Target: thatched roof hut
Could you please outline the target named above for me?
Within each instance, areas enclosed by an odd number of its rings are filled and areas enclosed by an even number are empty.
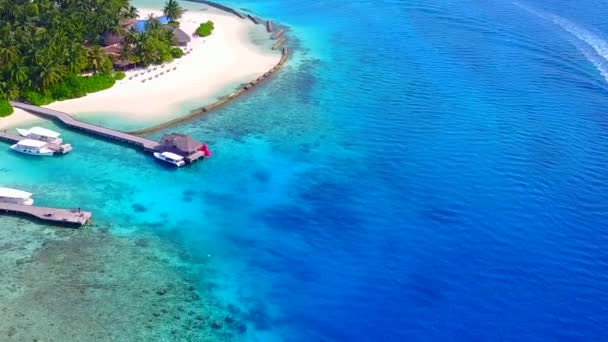
[[[160,141],[159,150],[165,152],[165,151],[175,153],[184,156],[190,155],[200,149],[203,145],[202,143],[185,134],[172,133],[170,134],[165,134]]]
[[[187,33],[182,30],[178,28],[173,27],[169,25],[165,25],[166,28],[172,30],[174,36],[176,40],[180,46],[186,46],[191,41],[191,37]]]
[[[111,46],[113,45],[122,43],[124,41],[124,37],[116,33],[107,33],[103,35],[103,45],[104,47]]]

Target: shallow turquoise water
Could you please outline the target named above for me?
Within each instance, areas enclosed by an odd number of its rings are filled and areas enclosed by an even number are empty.
[[[608,216],[605,162],[608,150],[605,114],[608,27],[602,19],[608,14],[608,5],[598,0],[571,2],[544,0],[514,3],[495,0],[311,2],[257,1],[230,1],[226,3],[290,25],[294,58],[272,81],[225,108],[175,129],[209,142],[214,157],[185,170],[169,171],[141,153],[65,131],[65,138],[76,146],[75,152],[62,158],[37,160],[0,151],[2,179],[10,185],[33,191],[39,204],[81,206],[95,211],[95,221],[120,235],[152,230],[190,250],[194,263],[210,262],[217,276],[200,282],[213,282],[216,295],[225,303],[239,305],[249,326],[248,337],[253,340],[319,341],[490,340],[604,340],[607,325],[606,228]]]

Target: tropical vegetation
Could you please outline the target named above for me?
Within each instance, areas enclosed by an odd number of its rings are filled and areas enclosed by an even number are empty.
[[[175,47],[170,50],[172,57],[176,59],[179,58],[183,57],[184,53],[182,49],[180,48]]]
[[[120,55],[121,59],[132,64],[140,64],[144,66],[160,63],[173,61],[173,57],[171,50],[173,46],[178,45],[172,31],[163,27],[158,19],[151,15],[147,19],[145,31],[139,32],[132,30],[127,33],[121,48]]]
[[[111,58],[101,47],[107,35],[116,35],[124,38],[118,58],[132,64],[148,65],[172,60],[176,54],[171,49],[177,44],[171,30],[165,29],[155,17],[148,18],[145,32],[125,31],[124,23],[137,17],[137,9],[130,5],[128,0],[0,0],[0,101],[0,109],[5,116],[8,112],[5,108],[10,106],[6,100],[20,99],[36,104],[45,104],[57,100],[83,96],[87,93],[111,87],[122,74],[113,72]],[[179,18],[183,12],[175,0],[168,0],[165,9],[167,15],[173,20]]]
[[[126,76],[126,74],[125,73],[121,71],[118,71],[114,73],[114,79],[117,80],[121,80],[125,78]]]
[[[163,14],[171,21],[175,21],[180,18],[183,15],[184,11],[183,9],[176,0],[167,0],[163,9]]]
[[[214,28],[214,25],[212,21],[208,21],[204,23],[202,23],[200,24],[196,31],[196,34],[202,37],[205,37],[210,36]]]
[[[13,109],[11,105],[9,104],[7,100],[0,100],[0,117],[5,117],[13,113]]]

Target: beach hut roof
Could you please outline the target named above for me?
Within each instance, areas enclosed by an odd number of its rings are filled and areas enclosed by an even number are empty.
[[[101,49],[105,52],[110,55],[114,55],[116,56],[120,55],[120,50],[121,50],[120,46],[116,45],[110,45],[112,46],[107,46]]]
[[[124,41],[124,37],[118,34],[112,33],[107,33],[103,35],[103,46],[109,46],[121,43]]]
[[[172,30],[174,36],[180,45],[186,44],[190,42],[192,37],[182,30],[178,28],[175,28],[169,25],[166,25],[166,27]]]
[[[190,154],[201,148],[203,144],[194,139],[188,135],[184,134],[174,133],[169,134],[165,134],[162,138],[160,142],[161,148],[166,151],[174,152],[180,154]]]
[[[128,30],[132,28],[138,21],[137,19],[125,19],[121,20],[120,24],[124,29]]]

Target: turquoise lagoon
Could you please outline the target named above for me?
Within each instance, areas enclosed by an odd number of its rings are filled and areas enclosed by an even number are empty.
[[[241,338],[254,341],[490,341],[604,340],[608,323],[607,263],[608,177],[605,171],[608,149],[606,112],[607,4],[603,1],[532,0],[516,2],[496,0],[289,1],[225,1],[229,5],[288,25],[293,58],[271,81],[224,108],[171,130],[188,133],[209,143],[213,158],[181,170],[166,169],[143,153],[60,129],[76,149],[66,157],[40,160],[0,151],[0,176],[4,184],[33,191],[39,204],[93,209],[95,225],[70,238],[110,230],[112,251],[120,251],[121,242],[144,236],[151,241],[147,251],[182,257],[145,257],[133,252],[123,254],[141,262],[143,268],[178,266],[181,272],[157,271],[169,281],[183,273],[216,304],[208,304],[207,311],[230,312],[247,329],[228,330],[224,322],[220,335],[209,335],[207,340]],[[166,334],[155,335],[157,340],[181,340],[169,331],[189,328],[172,320],[156,322],[170,327]],[[117,126],[125,124],[117,113],[112,119],[96,118]],[[0,226],[27,225],[20,220],[2,219]],[[196,105],[195,99],[175,110],[176,116]],[[161,6],[156,1],[135,1],[137,6]],[[47,227],[46,235],[65,235]],[[101,255],[109,254],[100,245],[95,250]],[[124,301],[139,301],[126,292]],[[126,334],[122,341],[137,339]]]

